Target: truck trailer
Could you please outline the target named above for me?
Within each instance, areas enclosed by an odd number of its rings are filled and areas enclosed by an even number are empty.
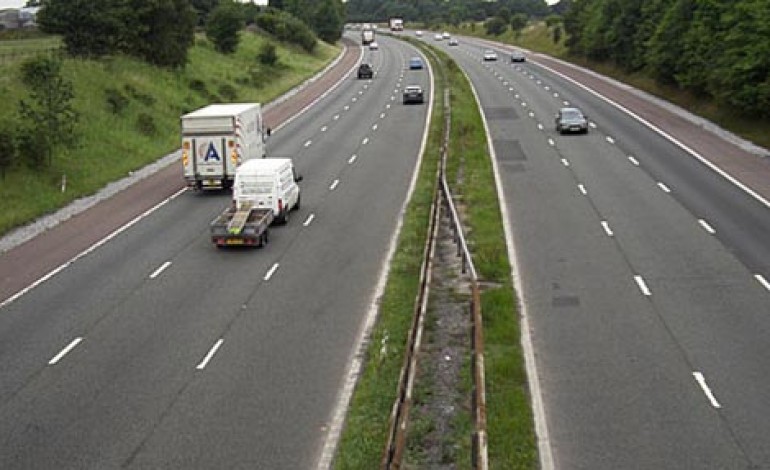
[[[271,130],[265,128],[259,103],[234,103],[232,104],[213,104],[181,116],[182,152],[182,160],[184,171],[184,178],[188,186],[196,189],[211,188],[228,188],[232,186],[237,167],[243,162],[266,156],[265,142]]]
[[[366,28],[362,29],[362,44],[365,45],[371,44],[375,39],[375,30],[370,27],[371,28]]]
[[[404,23],[402,18],[394,17],[396,18],[390,18],[389,21],[389,26],[391,31],[403,31],[404,27]]]

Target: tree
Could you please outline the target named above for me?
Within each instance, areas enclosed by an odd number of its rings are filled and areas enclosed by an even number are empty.
[[[61,35],[67,52],[73,56],[86,57],[99,57],[114,52],[125,27],[125,22],[120,19],[120,0],[43,0],[43,6],[37,16],[37,21],[40,27],[44,32]]]
[[[343,27],[343,18],[340,7],[337,1],[333,0],[323,0],[314,17],[314,22],[313,29],[318,34],[319,38],[328,43],[333,43],[341,38]]]
[[[11,167],[16,156],[16,148],[14,140],[14,133],[8,128],[5,127],[0,130],[0,177],[5,178],[7,170]]]
[[[188,52],[194,41],[194,30],[197,17],[195,11],[188,0],[131,0],[131,12],[122,15],[127,24],[123,37],[120,50],[125,53],[142,59],[151,64],[163,67],[178,68],[184,67],[187,61]]]
[[[42,158],[47,157],[49,166],[52,161],[52,155],[55,148],[64,145],[72,145],[76,140],[75,129],[78,117],[72,105],[74,96],[72,83],[64,78],[61,73],[61,61],[50,57],[41,56],[22,63],[22,81],[30,88],[30,101],[21,100],[19,104],[19,112],[24,124],[23,137],[28,147],[22,149],[35,167],[43,164]]]
[[[502,18],[498,17],[493,17],[486,21],[484,25],[487,33],[491,35],[498,36],[502,34],[507,30],[508,26],[506,22]]]
[[[517,13],[512,15],[510,21],[510,25],[514,33],[517,38],[520,36],[521,32],[528,22],[528,18],[525,14],[521,13]]]
[[[227,54],[235,52],[239,41],[238,33],[243,27],[244,23],[244,19],[241,11],[237,5],[231,1],[223,2],[212,11],[206,26],[206,36],[212,40],[217,51]]]
[[[221,2],[218,0],[190,0],[191,5],[195,10],[198,16],[197,25],[199,26],[203,26],[207,23],[209,15],[218,5]]]

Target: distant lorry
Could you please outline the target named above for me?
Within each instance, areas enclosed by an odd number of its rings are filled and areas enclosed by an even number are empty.
[[[365,26],[362,30],[362,44],[365,45],[371,44],[375,39],[375,32],[373,28],[369,24],[367,28],[366,25]]]
[[[403,31],[404,27],[403,19],[401,18],[390,18],[389,21],[389,26],[391,31]]]
[[[267,158],[250,160],[240,165],[236,171],[231,205],[212,221],[210,228],[212,241],[217,247],[234,246],[264,246],[268,241],[268,229],[273,222],[287,223],[289,219],[289,212],[300,208],[300,189],[297,183],[303,179],[298,175],[291,159],[287,158]]]
[[[214,187],[227,189],[232,186],[237,167],[242,163],[253,159],[266,157],[265,142],[271,130],[265,128],[259,103],[234,103],[232,104],[213,104],[181,116],[182,150],[182,159],[185,180],[188,186],[197,189]]]

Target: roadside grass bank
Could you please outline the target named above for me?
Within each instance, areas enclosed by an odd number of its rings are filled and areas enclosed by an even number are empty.
[[[180,141],[179,116],[211,102],[269,102],[324,68],[340,51],[339,47],[319,42],[314,55],[306,54],[298,48],[277,43],[278,64],[269,67],[260,63],[258,57],[262,45],[271,39],[249,32],[242,32],[239,47],[235,53],[227,56],[217,53],[206,38],[199,35],[190,51],[188,65],[180,71],[160,69],[126,56],[116,56],[98,60],[63,58],[62,74],[74,87],[74,106],[79,115],[77,130],[79,141],[76,147],[57,151],[49,164],[35,170],[24,162],[16,161],[0,180],[0,235],[64,206],[75,199],[92,194],[110,182],[117,180],[177,149]],[[3,111],[0,115],[0,133],[17,125],[18,102],[29,94],[20,80],[20,66],[23,61],[0,65],[0,101]]]
[[[537,450],[523,357],[521,351],[517,303],[512,283],[497,193],[483,125],[473,94],[464,74],[448,56],[431,48],[440,59],[440,65],[427,53],[435,70],[444,67],[451,91],[452,117],[447,177],[467,223],[466,230],[476,266],[484,283],[488,286],[482,294],[485,344],[485,365],[490,469],[533,469],[538,467]],[[417,185],[409,203],[377,319],[367,345],[365,361],[348,412],[335,463],[337,469],[378,468],[386,444],[390,413],[396,397],[399,375],[419,281],[419,272],[428,223],[431,200],[436,187],[436,173],[442,144],[444,83],[439,80],[437,72],[433,117]],[[470,433],[453,432],[445,436],[457,450],[453,464],[460,468],[471,468]],[[470,413],[470,366],[468,357],[464,362],[464,378],[459,386],[468,398],[467,406]],[[468,413],[458,415],[457,430],[468,429]],[[426,433],[430,423],[417,422],[415,432]],[[414,44],[425,49],[423,42],[410,40]],[[417,385],[418,396],[425,385]]]
[[[565,44],[566,34],[562,32],[559,43],[553,43],[553,28],[548,28],[545,22],[533,22],[524,29],[518,38],[509,30],[499,36],[487,35],[482,23],[465,23],[457,27],[447,27],[449,32],[463,35],[476,37],[520,47],[552,56],[591,70],[632,86],[676,105],[766,149],[770,149],[770,124],[767,120],[745,115],[734,109],[718,105],[713,101],[676,88],[658,83],[643,72],[629,73],[610,63],[597,62],[569,55]]]

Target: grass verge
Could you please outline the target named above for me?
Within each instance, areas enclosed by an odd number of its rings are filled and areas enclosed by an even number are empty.
[[[462,198],[474,260],[483,279],[495,286],[482,294],[486,351],[487,403],[490,467],[497,469],[532,469],[538,466],[536,445],[523,358],[520,348],[519,322],[492,166],[487,150],[483,125],[474,97],[464,75],[445,54],[435,51],[442,64],[437,64],[429,53],[434,69],[445,67],[452,100],[452,135],[449,148],[448,179],[453,182],[453,192]],[[429,137],[416,188],[409,204],[381,304],[378,318],[367,347],[365,363],[349,408],[335,463],[336,469],[366,469],[379,467],[387,437],[389,415],[394,401],[418,285],[420,265],[440,151],[443,120],[443,100],[435,99]],[[470,467],[470,453],[467,443],[460,443],[465,450],[459,453],[457,465],[461,468]],[[443,97],[444,84],[437,80],[434,97]],[[469,435],[449,438],[470,441]]]
[[[159,69],[129,57],[117,56],[99,60],[63,59],[63,75],[74,84],[74,105],[80,116],[77,131],[80,137],[77,147],[57,152],[49,165],[35,171],[23,162],[15,162],[2,179],[0,186],[0,234],[59,208],[77,198],[92,194],[102,187],[178,148],[179,142],[179,115],[213,102],[268,102],[322,69],[339,53],[339,48],[319,42],[316,53],[309,55],[296,48],[278,45],[279,64],[271,67],[262,66],[258,60],[259,49],[268,38],[244,31],[237,52],[227,56],[217,53],[209,41],[200,36],[191,50],[187,67],[179,71]],[[15,127],[19,100],[26,98],[27,92],[20,80],[20,62],[0,66],[0,102],[3,108],[0,118],[0,132]],[[61,190],[62,176],[66,176],[66,191]]]

